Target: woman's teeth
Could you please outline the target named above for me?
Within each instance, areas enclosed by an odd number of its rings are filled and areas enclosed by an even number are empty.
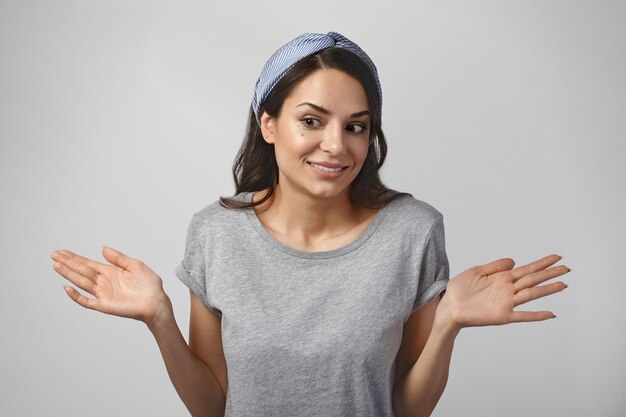
[[[344,168],[331,168],[315,164],[316,163],[309,162],[311,165],[321,170],[332,172],[338,172],[342,170]]]

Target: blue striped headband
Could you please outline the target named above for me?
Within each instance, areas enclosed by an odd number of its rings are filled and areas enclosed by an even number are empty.
[[[280,47],[269,59],[264,66],[260,75],[256,82],[252,103],[257,122],[261,126],[259,112],[261,106],[273,88],[288,70],[298,61],[323,49],[334,47],[344,48],[354,53],[362,59],[370,69],[375,80],[379,96],[380,110],[382,115],[382,91],[375,64],[359,46],[344,36],[336,32],[328,32],[328,34],[308,33],[299,36]]]

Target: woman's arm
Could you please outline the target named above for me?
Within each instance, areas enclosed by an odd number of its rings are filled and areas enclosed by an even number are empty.
[[[435,314],[430,313],[433,318],[431,331],[418,359],[396,386],[393,395],[394,410],[400,417],[426,417],[430,415],[445,388],[454,341],[460,330],[465,327],[499,325],[517,322],[526,322],[547,320],[556,317],[551,311],[519,311],[514,308],[530,301],[559,292],[568,287],[562,281],[539,285],[551,279],[571,271],[564,265],[550,267],[562,258],[558,255],[550,255],[536,261],[513,269],[515,262],[509,258],[504,258],[482,265],[475,266],[465,271],[449,281],[445,294],[437,305]],[[422,313],[428,315],[432,308]]]
[[[103,255],[112,265],[103,264],[81,256],[67,250],[54,251],[51,256],[56,262],[52,265],[57,272],[81,289],[94,296],[94,298],[85,296],[72,287],[65,287],[70,298],[83,307],[109,314],[140,320],[147,324],[156,339],[166,365],[167,371],[179,395],[193,416],[223,416],[225,408],[225,394],[218,380],[206,363],[193,353],[185,341],[175,320],[171,301],[163,290],[161,278],[141,261],[131,258],[112,248],[103,248]]]
[[[223,417],[225,410],[225,394],[216,376],[205,363],[192,353],[181,333],[175,319],[171,306],[168,299],[168,308],[164,310],[163,315],[147,326],[154,336],[160,349],[169,376],[177,392],[192,416]]]
[[[449,368],[454,341],[459,330],[444,324],[441,313],[438,318],[436,314],[439,310],[439,297],[437,297],[412,314],[417,316],[411,319],[415,324],[415,329],[407,329],[409,333],[414,333],[415,337],[410,336],[408,349],[418,349],[423,346],[417,360],[401,378],[394,387],[393,396],[393,404],[394,412],[397,417],[429,417],[441,397],[447,382]],[[403,357],[397,358],[402,362]],[[426,343],[422,340],[427,337]]]

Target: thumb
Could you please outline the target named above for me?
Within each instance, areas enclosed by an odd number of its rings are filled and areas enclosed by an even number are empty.
[[[104,258],[112,264],[120,267],[124,269],[128,269],[133,259],[119,251],[110,247],[103,246],[102,255],[103,253]]]

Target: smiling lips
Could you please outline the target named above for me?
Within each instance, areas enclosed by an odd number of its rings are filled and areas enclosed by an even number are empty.
[[[344,166],[336,164],[320,163],[308,162],[315,174],[320,177],[328,179],[337,178],[341,177],[348,166]]]
[[[337,164],[333,164],[322,162],[323,163],[313,162],[308,162],[309,164],[315,168],[325,171],[330,172],[339,172],[343,170],[343,169],[347,167],[342,165]]]

